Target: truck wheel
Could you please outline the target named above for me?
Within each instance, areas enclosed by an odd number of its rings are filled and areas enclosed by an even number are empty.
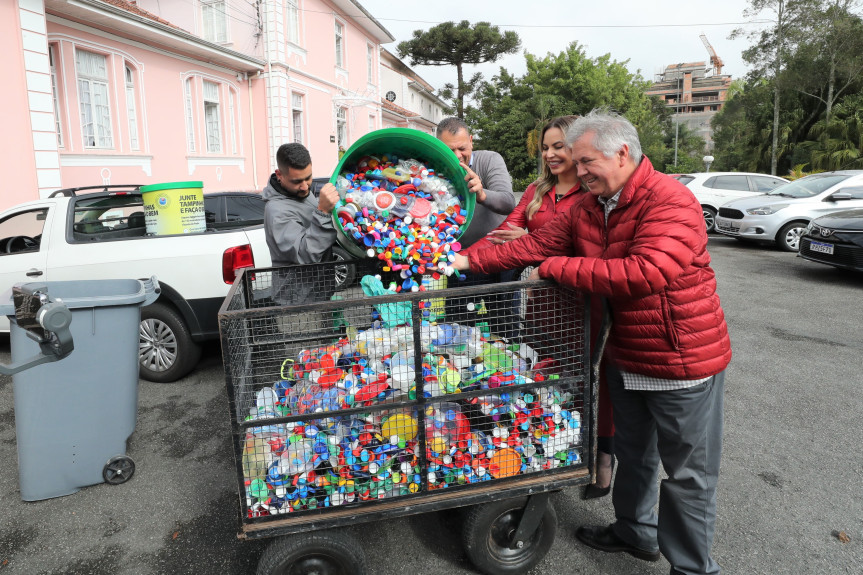
[[[142,309],[139,331],[139,361],[141,378],[155,383],[168,383],[176,381],[190,372],[196,365],[201,355],[201,346],[193,341],[187,328],[179,314],[171,307],[162,303],[157,302]]]
[[[354,283],[356,276],[356,265],[348,264],[334,266],[336,278],[336,290],[340,291],[349,287]],[[354,259],[350,254],[338,246],[333,246],[333,259],[338,262],[347,261]]]
[[[362,575],[366,573],[365,559],[362,547],[351,537],[343,533],[335,531],[322,531],[279,538],[271,544],[263,554],[258,564],[257,575]]]
[[[479,571],[488,575],[513,575],[525,573],[538,563],[548,552],[556,536],[557,517],[552,505],[546,505],[541,521],[532,535],[521,542],[513,542],[512,538],[518,529],[527,501],[526,497],[502,500],[473,506],[466,511],[462,534],[463,545],[470,560]]]

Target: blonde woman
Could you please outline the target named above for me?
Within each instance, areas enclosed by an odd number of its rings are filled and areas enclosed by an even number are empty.
[[[562,116],[553,119],[543,127],[541,134],[542,168],[540,178],[528,186],[517,206],[501,225],[462,253],[467,255],[488,247],[508,241],[540,228],[558,214],[569,210],[581,191],[570,149],[565,142],[565,130],[578,116]]]

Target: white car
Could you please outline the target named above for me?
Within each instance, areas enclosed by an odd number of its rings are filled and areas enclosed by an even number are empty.
[[[789,182],[784,178],[763,174],[739,172],[708,172],[700,173],[679,174],[674,177],[689,188],[702,206],[707,233],[715,232],[715,219],[720,206],[731,200],[770,192],[777,187]]]
[[[108,185],[58,190],[49,197],[20,204],[0,213],[0,294],[18,283],[86,279],[90,280],[158,277],[161,291],[158,301],[141,309],[139,360],[141,377],[150,381],[167,383],[181,378],[194,368],[200,355],[202,342],[219,338],[218,312],[238,271],[245,267],[270,267],[271,261],[262,225],[217,229],[219,218],[212,211],[217,204],[205,200],[205,211],[210,210],[213,217],[205,232],[173,235],[152,235],[147,232],[142,194],[139,186]],[[10,331],[8,319],[4,315],[0,319],[0,332]]]
[[[716,231],[742,240],[772,241],[785,251],[798,252],[800,240],[811,220],[823,215],[844,210],[863,207],[863,170],[847,170],[813,174],[784,185],[767,194],[732,201],[721,207],[716,220]]]

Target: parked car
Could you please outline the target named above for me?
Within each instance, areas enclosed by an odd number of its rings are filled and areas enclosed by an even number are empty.
[[[716,221],[716,231],[742,240],[773,241],[783,250],[798,252],[800,238],[811,221],[820,216],[850,208],[863,207],[863,170],[849,170],[813,174],[784,185],[764,195],[734,200],[720,207]]]
[[[715,231],[715,218],[719,210],[720,206],[731,200],[766,193],[789,182],[783,178],[764,174],[737,172],[708,172],[704,173],[677,174],[672,175],[691,190],[701,205],[708,234]]]
[[[262,224],[264,219],[264,208],[266,202],[259,193],[253,192],[232,191],[204,194],[206,220],[208,227],[215,229],[228,229]],[[336,280],[336,290],[342,290],[352,285],[356,279],[356,269],[354,265],[335,266]],[[334,260],[345,261],[355,259],[351,254],[336,244],[332,249]],[[317,196],[321,187],[329,182],[329,178],[314,178],[312,182],[312,193]]]
[[[259,193],[235,191],[237,192],[225,192],[209,193],[204,195],[205,216],[208,227],[215,229],[228,229],[236,227],[244,227],[263,224],[265,202]]]
[[[799,257],[840,268],[863,271],[863,208],[857,208],[833,213],[817,218],[810,223],[800,241]]]
[[[271,263],[262,225],[221,229],[211,226],[198,233],[162,235],[148,233],[140,186],[105,185],[58,190],[48,197],[20,204],[0,213],[0,292],[24,282],[158,277],[161,289],[159,299],[141,310],[139,357],[141,377],[150,381],[166,383],[180,379],[194,368],[200,356],[202,342],[218,339],[218,311],[238,271],[246,267],[268,267]],[[9,330],[9,321],[4,315],[0,319],[0,332]]]

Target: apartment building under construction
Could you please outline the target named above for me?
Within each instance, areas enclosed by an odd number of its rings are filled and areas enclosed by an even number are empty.
[[[712,149],[712,130],[710,126],[711,119],[723,106],[728,88],[732,80],[730,75],[722,74],[723,63],[702,34],[702,40],[711,56],[710,63],[703,61],[673,64],[666,66],[663,72],[657,75],[653,84],[646,92],[647,95],[656,95],[662,98],[667,106],[674,111],[674,121],[686,125],[690,130],[704,139],[708,150]]]

